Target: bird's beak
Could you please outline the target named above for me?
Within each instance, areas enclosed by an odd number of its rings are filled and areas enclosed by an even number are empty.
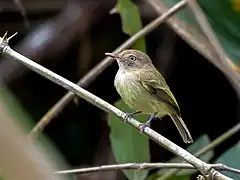
[[[115,59],[121,59],[117,54],[113,53],[105,53],[105,55],[111,57]]]

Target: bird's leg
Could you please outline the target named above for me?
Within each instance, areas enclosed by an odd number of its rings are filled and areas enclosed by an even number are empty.
[[[134,111],[136,112],[126,113],[126,115],[123,119],[124,122],[126,122],[132,117],[137,114],[141,113],[143,111]]]
[[[140,125],[140,131],[142,134],[145,128],[150,126],[152,120],[155,119],[157,113],[155,111],[149,118],[146,123]]]

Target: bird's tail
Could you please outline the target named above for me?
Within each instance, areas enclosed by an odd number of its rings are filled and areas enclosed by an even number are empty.
[[[188,130],[188,129],[181,117],[177,115],[171,115],[171,117],[174,123],[183,139],[184,142],[187,143],[192,143],[193,141],[193,140],[189,131]]]

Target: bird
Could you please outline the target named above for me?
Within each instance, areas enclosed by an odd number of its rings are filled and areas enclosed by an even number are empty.
[[[193,140],[189,131],[186,125],[182,119],[179,106],[174,96],[161,73],[156,69],[148,55],[138,50],[132,49],[128,49],[118,53],[105,53],[105,55],[112,58],[116,60],[119,68],[116,74],[114,81],[114,85],[118,93],[125,103],[130,107],[137,111],[128,113],[124,119],[126,121],[131,117],[139,113],[146,114],[150,115],[149,119],[139,128],[142,132],[146,127],[150,125],[151,121],[156,118],[160,119],[167,115],[172,119],[184,142],[187,143],[192,143]]]

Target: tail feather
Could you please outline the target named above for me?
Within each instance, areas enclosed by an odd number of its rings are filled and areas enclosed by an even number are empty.
[[[193,140],[189,131],[188,130],[188,129],[181,117],[177,115],[171,115],[171,117],[180,134],[183,139],[184,142],[187,143],[192,143],[193,141]]]

